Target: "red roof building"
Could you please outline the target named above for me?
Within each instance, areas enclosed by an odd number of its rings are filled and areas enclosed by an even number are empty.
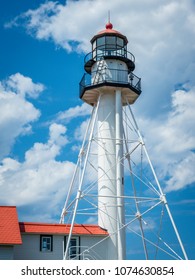
[[[17,210],[15,206],[0,206],[0,260],[23,259],[37,259],[44,260],[48,259],[52,260],[57,259],[63,259],[63,255],[70,229],[71,224],[44,223],[28,222],[19,222],[18,219]],[[98,255],[105,254],[106,243],[108,235],[107,231],[102,229],[96,225],[74,224],[69,250],[69,258],[84,259],[82,258],[93,259]],[[95,243],[99,244],[96,248],[98,252],[95,255],[94,250],[90,251],[86,249],[90,243],[93,248]]]

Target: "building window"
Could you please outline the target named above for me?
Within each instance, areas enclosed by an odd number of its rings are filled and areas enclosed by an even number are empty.
[[[77,257],[79,253],[79,251],[78,238],[71,238],[70,242],[69,251],[69,257],[70,259],[74,259],[77,258]]]
[[[78,237],[72,237],[70,241],[68,252],[68,258],[71,259],[77,260],[80,259],[80,237],[76,236]],[[67,240],[66,236],[65,239],[65,245],[67,241]]]
[[[51,235],[41,235],[40,238],[40,251],[45,252],[52,252],[53,248],[53,236]]]

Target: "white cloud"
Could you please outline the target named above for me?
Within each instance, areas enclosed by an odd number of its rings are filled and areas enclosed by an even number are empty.
[[[179,90],[172,93],[172,109],[166,117],[149,119],[139,119],[138,121],[145,137],[147,146],[149,146],[149,152],[154,164],[157,168],[162,180],[166,191],[171,191],[180,189],[186,187],[187,185],[195,182],[194,168],[195,164],[195,130],[193,129],[195,118],[194,110],[195,106],[195,88]]]
[[[150,157],[157,171],[157,175],[162,183],[162,186],[165,192],[175,191],[186,187],[191,184],[195,183],[194,167],[195,165],[195,157],[194,153],[195,149],[195,130],[193,129],[195,118],[194,107],[195,109],[195,87],[193,87],[189,84],[180,85],[181,88],[171,93],[171,103],[170,110],[166,115],[162,115],[155,117],[144,117],[137,115],[137,120],[145,139],[147,148],[148,148]],[[74,131],[74,140],[79,141],[79,144],[83,140],[87,125],[88,120],[84,120]],[[74,116],[74,109],[76,112],[80,111],[80,107],[70,108],[70,115],[68,112],[67,116]],[[140,150],[134,156],[136,162],[139,156],[140,161]],[[129,139],[137,139],[132,137],[132,131],[130,130]],[[78,146],[73,146],[74,150],[79,150]]]
[[[53,125],[52,123],[49,129],[50,135],[50,141],[53,145],[53,143],[58,145],[61,146],[62,146],[68,143],[67,137],[64,136],[67,130],[66,127],[65,127],[62,125],[54,123]]]
[[[195,6],[192,0],[181,1],[169,0],[161,1],[151,0],[147,1],[119,0],[106,1],[102,0],[88,0],[76,1],[68,0],[65,5],[56,2],[48,1],[40,5],[37,9],[29,10],[16,18],[6,26],[23,25],[30,34],[39,40],[52,40],[56,45],[60,46],[68,51],[87,52],[91,51],[90,40],[98,31],[103,29],[107,19],[107,11],[111,9],[111,20],[115,28],[125,34],[129,40],[129,50],[135,55],[137,63],[135,72],[142,77],[143,92],[142,97],[139,102],[140,114],[144,113],[149,115],[153,112],[157,113],[167,107],[169,107],[170,97],[169,92],[173,90],[176,83],[183,83],[189,80],[194,84],[195,60],[194,56],[195,40],[195,26],[193,23],[195,20]]]
[[[165,193],[166,192],[174,191],[184,188],[184,186],[190,185],[194,183],[195,183],[195,174],[194,170],[195,164],[195,154],[191,152],[192,153],[189,153],[187,157],[186,157],[176,164],[175,163],[174,168],[171,168],[172,172],[171,177],[166,183]]]
[[[72,107],[65,111],[61,112],[58,113],[57,120],[59,121],[63,121],[67,122],[74,118],[85,116],[87,116],[91,113],[92,107],[85,103],[84,103],[80,106]]]
[[[75,129],[75,131],[74,136],[77,141],[83,141],[85,133],[87,129],[87,127],[89,123],[89,119],[88,119],[84,121]]]
[[[39,83],[33,83],[32,79],[28,77],[26,77],[19,73],[17,73],[15,74],[10,76],[8,80],[6,82],[6,86],[12,90],[17,91],[15,92],[23,97],[28,96],[31,98],[37,98],[41,92],[45,89],[44,85]]]
[[[68,142],[66,135],[65,136],[66,129],[65,127],[59,124],[55,124],[50,125],[50,137],[47,143],[35,143],[32,148],[25,153],[25,159],[26,163],[25,164],[29,166],[38,166],[53,159],[60,154],[61,147],[65,146]]]
[[[51,208],[60,210],[58,207],[63,205],[72,174],[75,166],[73,163],[66,161],[57,161],[56,158],[60,153],[62,148],[67,144],[66,128],[61,125],[53,123],[50,127],[50,137],[46,143],[35,143],[32,148],[25,153],[25,160],[22,162],[9,158],[4,158],[0,167],[0,203],[5,203],[19,206],[34,205],[33,208],[36,208],[38,203],[42,205],[41,210],[44,216]]]
[[[0,158],[8,154],[14,143],[16,138],[21,135],[28,133],[31,129],[31,123],[39,119],[40,114],[39,110],[35,108],[33,104],[25,99],[27,95],[30,97],[37,98],[38,96],[45,87],[41,84],[33,83],[31,79],[22,75],[18,73],[11,76],[6,80],[0,82],[0,110],[1,114],[0,123],[0,130],[1,134],[0,141]]]
[[[111,21],[116,29],[126,35],[129,40],[129,49],[136,57],[136,73],[142,77],[143,93],[134,106],[141,129],[144,133],[152,160],[160,173],[163,180],[167,179],[164,190],[169,191],[181,189],[194,182],[193,168],[194,164],[194,155],[191,151],[195,149],[194,120],[195,92],[194,88],[195,56],[194,57],[195,41],[194,37],[195,31],[195,7],[192,0],[181,1],[169,0],[162,1],[150,0],[146,1],[120,0],[105,1],[101,0],[92,0],[72,1],[68,0],[64,6],[57,2],[47,1],[34,10],[30,10],[14,19],[8,26],[23,25],[30,34],[39,40],[50,40],[68,51],[90,51],[90,38],[105,26],[107,19],[107,11],[111,9]],[[24,163],[7,157],[2,161],[0,183],[6,182],[2,190],[2,201],[20,205],[32,204],[36,201],[51,201],[52,206],[56,206],[61,198],[62,190],[66,193],[66,188],[74,166],[71,162],[59,162],[55,159],[60,153],[61,147],[67,144],[66,128],[52,123],[48,143],[35,143],[33,147],[26,152]],[[34,84],[31,79],[18,73],[9,78],[7,82],[0,85],[0,94],[1,98],[0,107],[1,113],[0,130],[7,132],[1,138],[0,155],[7,155],[16,137],[29,131],[31,122],[38,119],[40,112],[24,97],[37,98],[44,88],[42,84]],[[59,113],[56,122],[68,122],[73,119],[82,116],[88,116],[92,108],[86,104],[82,104]],[[86,123],[84,122],[75,132],[76,140],[81,140]],[[189,89],[173,91],[176,87],[187,82],[192,85]]]

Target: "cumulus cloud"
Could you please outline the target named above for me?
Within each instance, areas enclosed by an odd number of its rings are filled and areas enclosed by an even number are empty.
[[[0,142],[0,158],[8,154],[14,143],[16,138],[21,135],[28,133],[31,129],[31,123],[37,120],[40,116],[40,111],[34,107],[32,103],[26,99],[26,95],[32,98],[37,98],[44,89],[44,85],[35,83],[28,77],[26,77],[19,73],[14,74],[16,75],[12,75],[6,80],[0,82],[0,110],[1,114],[0,123],[0,129],[1,133]]]
[[[17,94],[22,96],[23,97],[27,96],[34,99],[38,97],[39,97],[40,93],[45,89],[44,85],[40,83],[33,83],[32,79],[30,77],[26,77],[19,73],[17,73],[15,74],[10,76],[8,80],[6,82],[6,88],[10,88],[12,90],[16,91]]]
[[[62,148],[68,143],[66,133],[66,128],[60,124],[53,123],[49,129],[49,140],[45,143],[35,143],[32,148],[25,152],[25,160],[21,162],[17,160],[8,157],[3,159],[0,168],[0,203],[20,206],[33,205],[34,208],[38,203],[42,205],[42,213],[46,214],[51,207],[58,208],[60,200],[62,204],[63,204],[72,174],[75,166],[72,162],[55,160],[60,153]]]
[[[172,93],[172,110],[163,118],[143,119],[139,118],[138,122],[139,122],[149,148],[150,155],[154,163],[162,177],[163,181],[165,181],[164,187],[166,192],[181,189],[195,182],[194,168],[195,164],[195,132],[193,128],[195,119],[194,109],[195,105],[195,87],[189,89],[187,85],[185,89],[177,90]]]
[[[195,91],[194,87],[195,58],[194,53],[195,43],[195,8],[194,1],[190,0],[182,1],[169,0],[161,1],[151,0],[147,1],[119,0],[106,1],[100,0],[84,0],[76,1],[68,0],[64,6],[58,2],[48,1],[40,5],[37,9],[29,10],[6,24],[6,27],[23,26],[30,35],[39,40],[49,40],[68,51],[85,52],[90,52],[90,40],[93,35],[104,28],[107,18],[107,11],[111,9],[111,20],[115,27],[129,38],[129,50],[136,56],[136,73],[142,77],[142,87],[143,93],[134,106],[138,121],[146,139],[152,160],[165,182],[164,187],[166,191],[171,191],[181,189],[195,181],[193,173],[195,144],[194,122]],[[59,155],[62,146],[67,145],[66,127],[52,124],[49,133],[49,139],[47,143],[36,143],[25,155],[25,161],[21,162],[8,158],[4,159],[1,168],[1,182],[8,178],[4,192],[11,190],[11,185],[16,182],[13,192],[19,204],[23,199],[30,203],[35,202],[35,195],[39,200],[49,199],[54,196],[54,205],[60,197],[60,190],[66,184],[74,164],[67,162],[58,162],[55,158]],[[0,155],[7,154],[16,137],[30,130],[30,124],[39,118],[40,112],[25,98],[37,98],[44,88],[42,84],[34,84],[31,79],[16,73],[0,85],[1,102],[0,107],[2,114],[0,121],[0,130],[7,128],[6,136],[1,137]],[[59,113],[55,122],[67,122],[79,116],[88,116],[91,110],[90,106],[83,104]],[[76,140],[80,141],[87,123],[85,121],[75,131]],[[188,82],[190,86],[186,85],[176,91],[179,86]],[[29,196],[33,188],[35,194]],[[43,183],[42,188],[38,187]]]
[[[89,123],[89,119],[88,119],[84,121],[79,125],[81,126],[78,126],[75,130],[74,136],[76,140],[81,141],[83,141],[85,133],[87,129],[87,127]]]
[[[85,16],[81,13],[85,10],[85,14],[87,13],[86,9],[90,8],[89,7],[90,1],[67,1],[66,5],[59,4],[58,2],[47,1],[34,10],[29,10],[5,25],[5,27],[9,27],[21,25],[25,25],[26,31],[40,40],[52,40],[56,44],[64,48],[68,51],[83,49],[83,47],[85,40],[84,35],[82,38],[81,35],[79,24],[83,26],[82,22],[84,22]],[[80,14],[79,9],[83,9]],[[87,28],[86,21],[84,26]],[[68,17],[68,25],[66,20]]]
[[[183,84],[175,91],[171,92],[171,103],[170,110],[164,115],[152,117],[143,117],[138,114],[136,116],[137,121],[143,134],[149,153],[151,159],[157,171],[157,175],[162,183],[162,186],[165,192],[175,191],[186,187],[191,184],[195,183],[194,167],[195,165],[195,130],[193,129],[195,118],[194,110],[195,106],[195,88],[189,84]],[[71,148],[79,152],[81,141],[83,140],[89,119],[85,119],[74,129],[74,142],[75,140],[79,143]],[[64,112],[64,119],[71,119],[75,117],[87,113],[83,109],[86,105],[73,107]],[[140,160],[140,150],[135,155],[135,160]],[[129,139],[137,139],[132,137],[132,132],[130,130]],[[133,147],[137,145],[136,142]]]
[[[64,112],[59,112],[57,118],[58,121],[63,121],[67,122],[73,119],[74,118],[80,117],[87,116],[91,113],[92,107],[85,103],[84,102],[81,106],[77,105],[76,107],[72,107],[67,110],[63,111]]]
[[[167,179],[166,185],[165,192],[167,192],[179,190],[187,186],[195,183],[195,174],[194,170],[195,162],[195,153],[191,152],[189,152],[188,156],[187,156],[175,165],[174,168],[171,168],[172,172],[170,175],[170,179],[168,181]]]
[[[169,0],[161,1],[152,0],[148,1],[118,0],[107,1],[101,0],[89,0],[75,1],[69,0],[63,5],[58,2],[48,1],[42,4],[36,9],[25,12],[14,19],[5,26],[10,27],[23,25],[29,35],[30,34],[38,40],[49,40],[68,51],[87,52],[91,51],[90,40],[94,34],[103,29],[107,19],[107,11],[111,9],[111,20],[115,28],[125,34],[129,40],[129,50],[136,56],[136,73],[142,77],[142,83],[143,95],[139,102],[140,114],[147,114],[156,113],[168,106],[171,99],[170,93],[177,83],[183,83],[189,80],[194,83],[195,61],[194,54],[195,42],[195,8],[194,1],[190,0],[182,1]],[[159,107],[155,105],[159,103]]]

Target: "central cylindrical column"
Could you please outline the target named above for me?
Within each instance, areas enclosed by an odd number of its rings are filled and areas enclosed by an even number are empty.
[[[108,251],[107,249],[108,259],[125,259],[125,251],[124,205],[123,199],[124,193],[124,183],[123,150],[123,140],[122,117],[122,113],[121,90],[111,90],[113,91],[102,92],[98,113],[98,197],[98,222],[99,226],[107,230],[110,236],[108,240]]]
[[[117,236],[117,203],[116,176],[116,161],[115,120],[115,94],[107,92],[102,94],[98,112],[98,197],[98,222],[99,226],[107,230],[110,236],[108,240],[108,246],[107,255],[108,259],[118,259]]]

